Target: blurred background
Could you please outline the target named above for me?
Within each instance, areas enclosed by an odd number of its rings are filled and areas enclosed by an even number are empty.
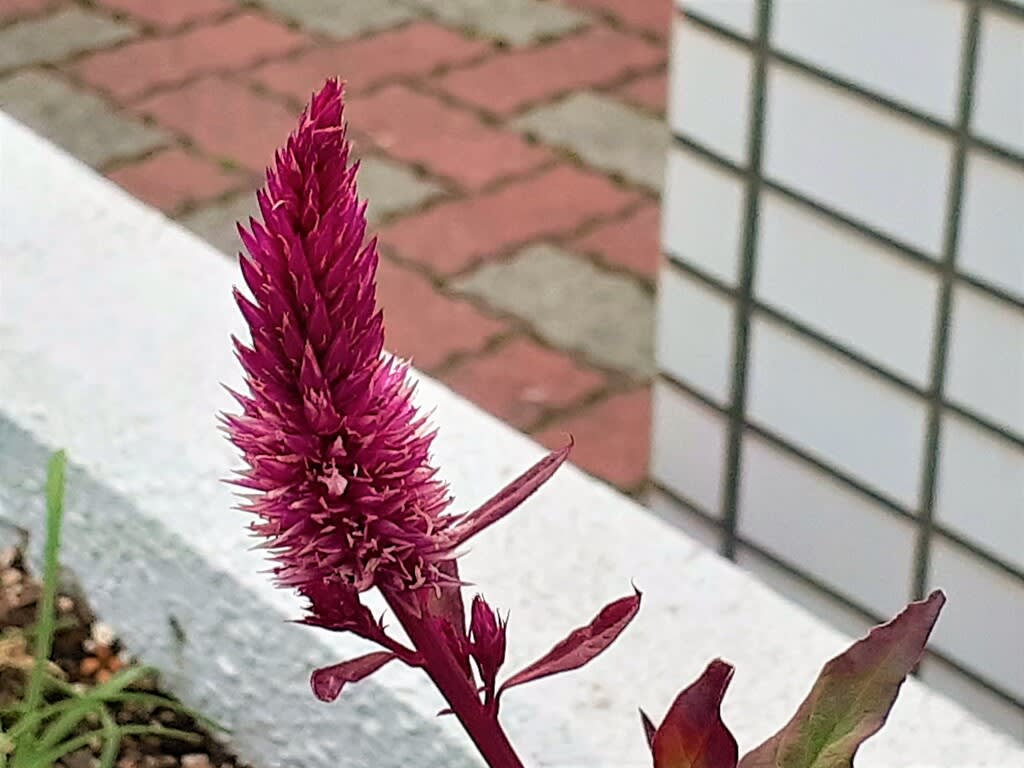
[[[845,630],[858,632],[939,584],[954,595],[921,676],[1024,740],[1024,50],[1023,0],[512,0],[0,0],[0,108],[233,257],[238,245],[234,223],[252,213],[262,170],[310,93],[329,75],[348,80],[350,131],[363,164],[360,186],[382,245],[381,287],[390,348],[500,419],[552,446],[574,433],[576,464],[643,502]]]

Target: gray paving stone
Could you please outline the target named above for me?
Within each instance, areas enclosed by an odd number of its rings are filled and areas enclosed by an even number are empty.
[[[119,114],[97,96],[73,87],[55,75],[36,71],[25,71],[0,80],[0,109],[91,166],[100,167],[117,158],[136,156],[165,144],[170,140],[164,132]]]
[[[371,223],[375,223],[386,217],[416,208],[428,200],[442,194],[443,190],[440,185],[420,178],[406,166],[387,159],[376,157],[367,157],[362,160],[359,175],[359,191],[361,196],[369,201],[368,218]]]
[[[179,222],[207,241],[228,256],[235,256],[242,247],[241,241],[237,233],[236,225],[239,221],[247,225],[249,217],[257,215],[258,207],[254,191],[249,191],[233,196],[225,201],[206,206],[182,217]]]
[[[589,20],[585,14],[553,3],[540,0],[406,0],[414,5],[427,10],[447,25],[468,29],[478,34],[501,40],[512,45],[527,45],[541,38],[561,35],[584,25]]]
[[[492,306],[520,317],[548,342],[560,348],[582,353],[594,363],[645,377],[653,373],[653,298],[632,279],[600,269],[585,259],[551,245],[541,244],[523,249],[508,262],[488,264],[454,283],[456,290],[483,300]]]
[[[555,103],[538,107],[513,122],[518,130],[531,134],[546,143],[570,149],[588,164],[613,173],[656,192],[661,189],[669,141],[669,132],[664,122],[607,96],[588,92],[576,92]]]
[[[421,15],[415,8],[398,0],[329,0],[259,0],[261,5],[274,13],[294,21],[307,29],[329,35],[341,39],[359,36],[366,33],[389,28]]]
[[[115,21],[81,8],[70,8],[57,14],[35,19],[27,19],[0,30],[0,71],[8,70],[48,61],[58,61],[79,52],[106,47],[134,36],[135,30],[131,25]]]

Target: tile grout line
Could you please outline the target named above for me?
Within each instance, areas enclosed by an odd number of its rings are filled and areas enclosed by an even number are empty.
[[[974,90],[977,68],[981,18],[981,0],[972,0],[963,41],[954,162],[949,186],[941,274],[941,283],[933,348],[932,387],[929,397],[927,431],[924,448],[924,463],[920,491],[920,518],[912,590],[914,599],[921,599],[928,588],[935,509],[937,494],[942,414],[952,321],[953,291],[956,279],[956,262]]]
[[[758,9],[754,70],[751,84],[749,133],[747,153],[748,171],[741,271],[736,309],[735,336],[729,432],[722,504],[723,536],[721,554],[731,560],[736,558],[738,511],[748,371],[748,362],[753,305],[753,284],[756,266],[756,255],[761,189],[761,170],[764,136],[769,39],[773,0],[763,0]]]

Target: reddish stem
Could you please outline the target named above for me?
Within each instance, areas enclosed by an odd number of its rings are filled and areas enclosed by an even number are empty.
[[[444,697],[490,768],[524,768],[497,719],[496,714],[482,703],[472,681],[467,678],[462,666],[452,652],[443,636],[428,625],[424,618],[415,616],[401,599],[395,599],[386,594],[387,601],[423,660],[425,670]]]

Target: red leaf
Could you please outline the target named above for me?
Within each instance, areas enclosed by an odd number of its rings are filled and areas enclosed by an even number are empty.
[[[734,671],[732,666],[720,659],[710,663],[700,678],[679,694],[654,736],[652,746],[655,768],[736,768],[738,757],[737,742],[720,718],[720,706]]]
[[[657,730],[653,723],[642,709],[639,712],[648,746],[653,750],[653,741]]]
[[[468,644],[465,611],[457,562],[453,559],[441,562],[439,569],[449,582],[441,585],[437,589],[429,588],[420,590],[420,599],[423,604],[422,612],[429,616],[439,618],[449,626],[455,641],[452,645],[452,650],[468,680],[473,680],[469,657],[466,651]]]
[[[375,652],[344,662],[315,670],[311,677],[311,686],[316,697],[322,701],[329,702],[334,701],[340,694],[345,684],[359,681],[371,675],[396,657],[392,652]]]
[[[792,768],[830,768],[834,766],[852,766],[854,757],[862,742],[882,728],[904,681],[920,659],[930,634],[945,601],[944,595],[936,590],[924,601],[912,603],[892,621],[872,629],[870,633],[825,665],[811,691],[794,716],[780,731],[742,759],[741,768],[773,768],[782,765]]]
[[[567,458],[572,447],[572,441],[564,448],[551,452],[532,467],[507,485],[479,508],[463,516],[453,531],[452,546],[458,546],[513,511],[542,486],[555,472]]]
[[[598,615],[589,625],[576,629],[543,657],[512,676],[502,685],[499,694],[509,688],[548,676],[582,667],[609,647],[628,625],[639,610],[642,594],[636,590],[634,595],[622,598],[604,607]]]

